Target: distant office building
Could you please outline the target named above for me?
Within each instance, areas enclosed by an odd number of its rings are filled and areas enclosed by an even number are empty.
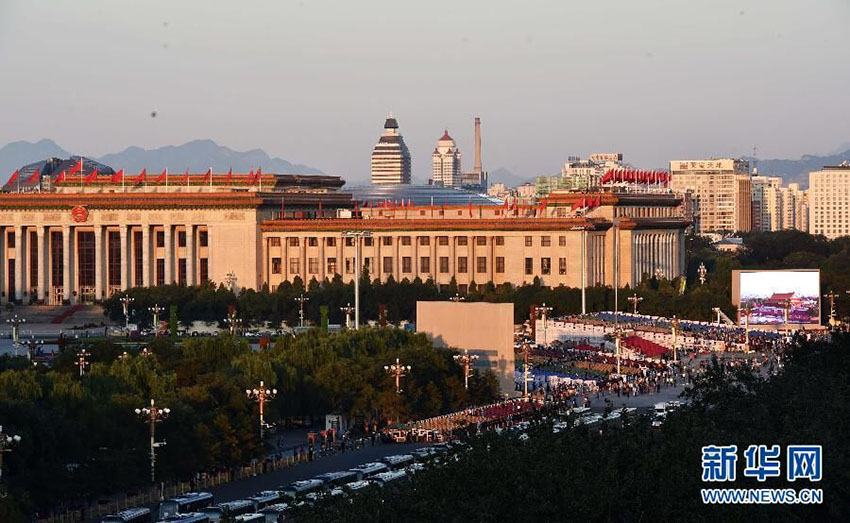
[[[487,195],[491,197],[498,198],[503,200],[508,197],[512,195],[512,189],[508,187],[502,182],[496,182],[488,187],[487,191]]]
[[[779,230],[778,217],[778,211],[781,206],[781,202],[777,200],[780,196],[778,189],[782,186],[782,177],[774,177],[755,175],[751,178],[752,190],[752,207],[751,205],[752,227],[752,231],[768,231]]]
[[[487,191],[488,185],[488,173],[483,169],[481,151],[481,123],[479,117],[475,117],[474,122],[475,129],[474,160],[474,166],[472,171],[464,172],[461,175],[461,184],[464,189],[471,190],[483,193]]]
[[[560,175],[552,176],[540,176],[535,179],[537,197],[543,197],[557,190],[580,191],[587,191],[600,186],[603,177],[607,171],[623,168],[623,155],[619,153],[593,153],[586,160],[576,156],[570,156],[563,166]]]
[[[411,180],[411,156],[402,136],[399,132],[397,120],[390,114],[384,125],[384,131],[374,148],[371,157],[371,180],[373,184],[409,184]]]
[[[698,235],[708,232],[749,232],[752,228],[752,185],[749,173],[749,163],[743,159],[719,159],[684,161],[670,161],[671,182],[670,187],[675,193],[691,195],[694,230]]]
[[[808,194],[810,229],[811,234],[820,234],[830,238],[850,235],[850,163],[845,161],[839,166],[826,166],[822,170],[809,173],[809,185]]]
[[[521,200],[526,201],[530,201],[535,199],[536,189],[536,185],[527,182],[515,188],[516,197]]]
[[[461,154],[454,141],[446,129],[443,135],[438,141],[437,146],[432,155],[432,184],[447,187],[460,187],[462,184],[461,171]]]

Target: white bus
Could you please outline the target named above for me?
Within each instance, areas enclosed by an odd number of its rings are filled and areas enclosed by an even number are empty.
[[[107,515],[102,519],[102,523],[150,523],[152,520],[152,514],[150,508],[130,508],[111,515]]]
[[[208,515],[211,522],[218,522],[225,518],[231,519],[238,515],[250,513],[254,512],[254,505],[252,501],[244,499],[221,503],[203,509],[202,512]]]
[[[378,462],[371,462],[369,463],[365,463],[351,469],[349,471],[356,472],[358,480],[368,479],[376,474],[383,472],[387,472],[389,469],[386,464]]]
[[[311,479],[309,480],[304,480],[296,481],[286,486],[279,489],[286,497],[294,500],[303,498],[306,494],[323,490],[324,486],[324,482],[317,479]]]
[[[387,456],[382,459],[383,463],[387,464],[391,470],[396,470],[404,468],[414,462],[414,456],[411,454],[406,454],[402,455],[395,455]]]
[[[245,498],[253,503],[254,512],[258,512],[265,507],[279,502],[282,498],[281,494],[277,491],[261,491]]]
[[[193,513],[198,512],[199,510],[209,506],[214,502],[214,498],[212,494],[208,492],[190,492],[161,502],[159,508],[159,519],[165,519],[176,514]]]
[[[285,503],[279,503],[265,507],[259,512],[265,515],[265,523],[281,523],[286,518],[286,514],[291,511],[292,507]]]
[[[358,479],[358,476],[356,472],[349,470],[350,471],[331,472],[319,475],[314,478],[323,481],[327,489],[334,486],[340,486]]]
[[[182,514],[176,514],[162,519],[157,523],[209,523],[209,518],[206,514],[200,513],[186,513]]]

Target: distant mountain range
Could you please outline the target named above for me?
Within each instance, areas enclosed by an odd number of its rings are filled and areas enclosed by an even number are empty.
[[[758,159],[755,164],[759,174],[770,176],[782,176],[784,183],[800,183],[801,187],[808,187],[808,172],[819,170],[825,166],[833,166],[838,165],[845,161],[850,161],[850,148],[845,143],[843,151],[823,156],[809,155],[803,155],[799,160],[777,159]],[[745,158],[754,166],[754,158]]]
[[[177,146],[167,146],[149,150],[134,146],[117,153],[108,154],[100,157],[89,156],[84,153],[70,153],[49,139],[43,139],[37,142],[19,141],[10,143],[0,148],[0,178],[4,181],[14,171],[25,165],[52,157],[67,158],[72,155],[80,154],[116,169],[125,168],[129,173],[138,172],[145,168],[152,172],[168,168],[176,172],[189,169],[195,172],[203,172],[210,168],[218,172],[225,172],[229,169],[244,172],[261,167],[265,172],[278,173],[323,174],[320,170],[305,165],[295,164],[280,158],[273,158],[260,149],[241,152],[219,145],[211,140],[196,140]]]
[[[488,179],[490,184],[499,183],[499,182],[503,183],[508,187],[516,187],[530,181],[533,181],[533,178],[529,179],[516,175],[511,171],[505,168],[498,168],[488,173]]]

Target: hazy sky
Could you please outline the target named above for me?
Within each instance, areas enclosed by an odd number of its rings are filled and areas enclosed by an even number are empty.
[[[847,0],[688,1],[664,0],[385,1],[381,0],[291,1],[0,0],[0,142],[48,137],[74,152],[98,155],[136,145],[149,148],[206,137],[238,150],[254,148],[355,180],[368,178],[369,156],[388,111],[394,112],[414,159],[414,178],[422,182],[430,176],[430,155],[445,125],[461,147],[465,169],[472,167],[472,117],[482,117],[484,168],[505,167],[524,177],[557,172],[567,156],[618,150],[637,167],[660,167],[673,158],[751,154],[754,143],[762,159],[831,152],[850,139],[850,4]]]

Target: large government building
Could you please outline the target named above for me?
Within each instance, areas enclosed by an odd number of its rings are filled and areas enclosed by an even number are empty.
[[[341,275],[346,281],[354,277],[358,241],[362,265],[374,279],[431,279],[445,285],[454,278],[462,292],[472,283],[521,284],[539,278],[544,285],[633,285],[648,275],[674,277],[684,273],[684,230],[690,223],[681,216],[681,199],[669,193],[555,193],[537,206],[509,205],[451,188],[429,196],[416,187],[416,200],[401,194],[391,199],[375,199],[366,192],[342,191],[344,180],[335,176],[256,173],[242,174],[123,174],[85,160],[51,161],[18,173],[0,192],[0,300],[52,304],[96,301],[131,287],[171,284],[225,283],[235,289],[268,287],[273,290],[284,281],[322,279]],[[366,232],[355,240],[348,232]]]

